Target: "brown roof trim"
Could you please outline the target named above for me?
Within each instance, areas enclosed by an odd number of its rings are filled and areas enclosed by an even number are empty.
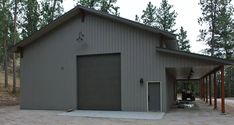
[[[213,62],[220,63],[224,65],[234,65],[234,60],[229,60],[213,57],[204,55],[192,53],[182,51],[176,50],[167,49],[163,48],[156,47],[156,51],[165,53],[178,55],[185,56],[198,59],[203,60],[211,61]]]
[[[176,39],[176,36],[173,34],[169,32],[158,29],[158,28],[147,26],[143,24],[139,23],[123,18],[105,13],[92,9],[87,8],[80,6],[76,6],[76,7],[66,13],[49,24],[42,28],[38,31],[34,33],[30,36],[21,41],[14,46],[10,47],[9,50],[9,51],[14,52],[18,52],[20,47],[21,48],[24,47],[34,41],[38,39],[44,35],[48,33],[60,25],[64,23],[73,17],[77,15],[82,11],[96,15],[106,18],[122,23],[148,31],[154,33],[164,36],[169,39]]]

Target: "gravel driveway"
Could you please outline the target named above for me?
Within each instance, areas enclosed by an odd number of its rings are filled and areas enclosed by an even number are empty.
[[[144,120],[122,119],[117,119],[97,118],[79,117],[61,116],[57,115],[63,112],[61,111],[55,111],[33,110],[21,110],[20,111],[19,106],[1,107],[0,108],[0,125],[157,125],[155,124],[162,125],[222,125],[233,125],[234,121],[234,117],[229,115],[220,115],[220,111],[215,111],[210,107],[202,102],[198,101],[197,103],[199,107],[199,109],[193,110],[180,109],[176,109],[172,110],[165,115],[163,119],[159,120]]]

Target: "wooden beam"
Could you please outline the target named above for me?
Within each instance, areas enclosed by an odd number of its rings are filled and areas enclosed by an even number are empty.
[[[221,112],[224,113],[225,113],[225,94],[224,81],[224,66],[222,66],[221,69]]]
[[[219,66],[217,67],[213,70],[209,72],[203,76],[204,78],[208,76],[208,75],[213,73],[221,69],[222,66]]]
[[[214,72],[213,82],[214,88],[214,109],[217,109],[217,87],[216,76],[216,72]]]
[[[188,81],[188,79],[176,79],[176,81]],[[198,81],[200,79],[189,79],[189,81]]]
[[[209,74],[209,105],[212,105],[212,101],[211,88],[211,74]]]
[[[23,58],[23,52],[24,54],[23,50],[23,49],[24,48],[20,47],[18,49],[20,53],[20,58]]]

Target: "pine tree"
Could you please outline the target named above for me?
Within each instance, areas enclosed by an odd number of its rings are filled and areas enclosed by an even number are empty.
[[[78,0],[77,3],[77,4],[88,8],[92,8],[103,12],[106,13],[107,13],[118,16],[120,15],[119,11],[119,7],[115,5],[117,1],[118,0]]]
[[[234,8],[233,7],[230,0],[220,0],[220,5],[218,8],[219,12],[217,17],[216,26],[216,32],[218,36],[217,46],[214,47],[219,51],[215,52],[216,54],[217,55],[223,58],[230,59],[234,53],[234,41],[233,43],[234,37],[234,26],[233,21],[234,23],[233,16],[234,16],[233,13]]]
[[[210,47],[204,51],[212,56],[230,59],[232,58],[234,50],[234,42],[233,44],[234,36],[234,26],[233,21],[234,23],[233,16],[233,7],[231,3],[232,0],[202,0],[200,2],[202,13],[202,17],[199,18],[198,23],[203,27],[200,31],[200,38],[199,40],[204,42]],[[234,86],[234,82],[232,81],[233,77],[231,77],[234,71],[233,67],[229,68],[231,67],[225,69],[225,76],[226,74],[225,81],[225,91],[227,91],[226,96],[230,96],[231,94],[231,87],[233,87]]]
[[[17,20],[18,6],[18,0],[14,0],[14,7],[13,11],[14,9],[13,14],[14,12],[13,16],[14,14],[14,20],[13,25],[14,29],[13,36],[13,45],[15,45],[17,41]],[[13,53],[12,62],[13,60],[12,64],[13,62],[12,66],[13,64],[12,69],[13,67],[13,86],[12,93],[15,94],[16,92],[16,58],[15,53]]]
[[[24,6],[23,10],[23,14],[22,18],[23,16],[22,31],[22,37],[25,38],[31,35],[36,31],[39,30],[40,23],[39,18],[40,20],[40,7],[37,1],[38,0],[24,0],[23,2]]]
[[[206,49],[206,53],[211,54],[211,56],[215,56],[214,50],[215,52],[215,46],[217,46],[216,42],[218,39],[216,33],[216,22],[218,15],[218,0],[201,0],[199,4],[201,5],[202,15],[203,16],[198,19],[198,23],[202,26],[207,28],[200,29],[200,36],[199,41],[203,41],[208,45],[211,47],[208,49]],[[209,26],[206,26],[207,25]]]
[[[168,0],[162,0],[162,1],[159,8],[157,9],[156,10],[156,26],[163,30],[168,31],[172,33],[175,33],[176,29],[174,29],[175,24],[176,26],[176,22],[177,12],[176,14],[175,10],[171,10],[173,9],[173,6],[168,3]]]
[[[12,24],[13,20],[12,15],[10,10],[11,6],[11,4],[9,0],[3,0],[0,4],[0,34],[1,50],[3,54],[1,58],[3,58],[4,62],[5,79],[5,88],[9,87],[8,86],[8,73],[9,57],[7,49],[8,49],[9,45],[12,41],[12,37],[11,32],[12,34],[12,29],[13,25]]]
[[[117,1],[118,0],[100,0],[99,4],[100,2],[100,9],[99,10],[103,12],[109,13],[114,15],[119,16],[119,11],[118,13],[119,7],[115,6],[115,5]]]
[[[225,83],[226,87],[225,88],[227,89],[225,89],[227,96],[232,97],[234,97],[234,66],[231,66],[225,69]]]
[[[100,1],[101,0],[77,0],[79,1],[75,0],[73,1],[77,1],[77,4],[88,8],[93,8],[97,7]]]
[[[187,40],[187,30],[186,32],[182,26],[180,29],[180,31],[178,35],[178,45],[180,50],[183,51],[190,52],[190,47],[189,40]]]
[[[156,8],[150,1],[147,5],[147,7],[144,11],[143,9],[143,16],[142,14],[141,19],[143,23],[143,24],[151,26],[155,26],[156,16],[155,18],[156,14]]]
[[[64,10],[62,5],[63,1],[64,0],[43,0],[45,1],[41,1],[41,8],[42,8],[40,12],[41,17],[42,16],[40,24],[41,26],[42,27],[48,24],[60,16],[61,16]]]
[[[198,23],[203,27],[200,31],[200,36],[199,41],[202,41],[206,43],[210,48],[206,49],[206,53],[210,54],[212,56],[226,58],[230,58],[233,53],[233,51],[234,43],[232,42],[234,37],[233,38],[234,33],[233,14],[233,7],[231,3],[231,0],[211,0],[213,1],[208,0],[204,0],[200,2],[202,13],[202,17],[199,18]]]

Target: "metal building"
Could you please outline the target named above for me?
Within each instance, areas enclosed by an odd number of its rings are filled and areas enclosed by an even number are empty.
[[[21,103],[20,105],[22,109],[52,109],[61,110],[75,108],[73,109],[106,110],[141,111],[158,111],[167,112],[174,101],[175,90],[174,83],[177,79],[187,79],[188,77],[199,80],[216,69],[225,65],[233,64],[234,62],[230,61],[201,55],[182,52],[178,51],[174,34],[137,23],[129,20],[82,7],[78,6],[73,9],[32,35],[11,48],[12,51],[21,53]],[[193,72],[191,75],[191,68]]]

